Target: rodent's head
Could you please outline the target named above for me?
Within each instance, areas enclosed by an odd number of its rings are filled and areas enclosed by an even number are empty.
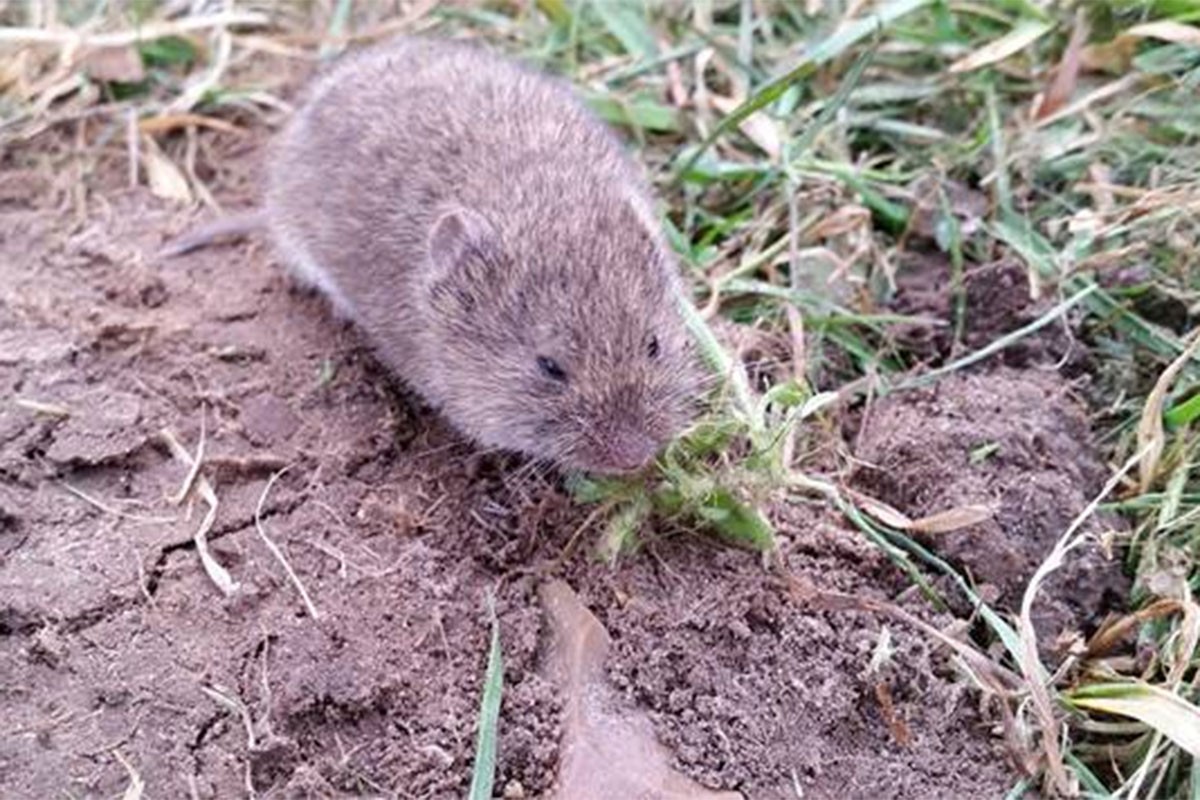
[[[693,348],[678,309],[674,260],[629,203],[614,210],[589,215],[587,226],[557,226],[553,219],[544,224],[554,235],[506,235],[479,213],[458,207],[446,211],[434,224],[428,242],[426,339],[438,361],[430,375],[448,417],[484,444],[552,460],[561,466],[603,473],[624,473],[644,467],[689,420],[697,386]]]

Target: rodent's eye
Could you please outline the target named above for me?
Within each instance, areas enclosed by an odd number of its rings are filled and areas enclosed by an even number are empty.
[[[567,379],[567,374],[560,364],[553,359],[545,356],[538,356],[537,360],[537,364],[540,371],[545,377],[560,382],[565,382]]]
[[[660,352],[660,348],[657,336],[651,335],[647,345],[647,353],[650,358],[653,359],[657,358]]]

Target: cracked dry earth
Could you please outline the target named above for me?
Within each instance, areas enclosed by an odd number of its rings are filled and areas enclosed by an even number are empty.
[[[320,299],[291,290],[265,249],[255,243],[215,247],[161,267],[149,255],[196,219],[142,190],[122,189],[120,165],[95,172],[84,211],[39,173],[37,151],[10,153],[0,170],[0,714],[0,797],[119,797],[137,773],[149,797],[463,797],[469,783],[474,731],[489,634],[487,595],[494,594],[505,661],[497,788],[506,798],[618,796],[568,782],[581,771],[581,690],[597,719],[627,719],[674,772],[645,797],[740,797],[877,798],[1001,797],[1016,781],[986,710],[944,653],[919,634],[890,624],[891,658],[871,671],[884,623],[864,613],[824,610],[794,600],[757,557],[689,535],[651,535],[641,551],[610,568],[582,547],[559,559],[587,512],[572,505],[552,480],[520,478],[515,460],[480,456],[384,375],[353,328],[335,322]],[[985,530],[990,546],[1014,557],[972,561],[969,532],[954,539],[954,556],[1004,596],[1088,495],[1102,470],[1078,437],[1083,414],[1059,378],[1011,371],[951,382],[863,425],[860,456],[885,469],[863,481],[912,515],[965,502],[1000,502],[1006,515]],[[799,581],[814,588],[897,601],[935,624],[944,625],[881,554],[818,503],[778,507],[782,561]],[[225,598],[205,573],[192,540],[206,507],[196,500],[173,504],[188,470],[162,442],[166,429],[192,452],[204,441],[204,472],[219,502],[209,546],[240,587]],[[551,651],[564,623],[545,612],[546,593],[583,603],[572,616],[598,646],[580,674],[567,675]],[[1003,456],[970,473],[971,440],[920,436],[921,425],[943,432],[984,411]],[[260,501],[262,530],[278,544],[311,596],[320,617],[313,620],[254,524]],[[254,148],[228,157],[226,202],[253,180]],[[919,441],[942,449],[905,478],[905,448]],[[1033,473],[1045,491],[1008,496]],[[291,466],[264,497],[268,477],[285,464]],[[879,426],[904,417],[902,437]],[[1002,423],[1023,414],[1019,430]]]

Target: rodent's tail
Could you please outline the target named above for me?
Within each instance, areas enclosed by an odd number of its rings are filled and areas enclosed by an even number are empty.
[[[201,226],[172,240],[156,253],[156,258],[161,260],[175,257],[208,245],[221,238],[230,237],[241,237],[264,228],[266,224],[266,213],[260,209],[222,218]]]

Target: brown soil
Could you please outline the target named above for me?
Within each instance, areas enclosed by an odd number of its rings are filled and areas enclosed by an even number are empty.
[[[794,600],[757,557],[692,536],[648,537],[645,548],[611,568],[582,548],[559,567],[558,558],[585,515],[548,479],[530,478],[510,459],[481,456],[386,378],[351,327],[334,322],[321,300],[292,291],[261,246],[216,247],[160,267],[148,255],[194,219],[142,190],[119,190],[119,165],[95,173],[83,214],[31,170],[39,155],[30,149],[24,162],[6,162],[0,211],[0,692],[0,797],[117,796],[129,784],[126,761],[156,797],[317,796],[462,797],[469,781],[475,724],[488,642],[487,596],[495,595],[505,660],[497,788],[510,797],[544,797],[555,784],[562,700],[546,663],[547,629],[537,592],[554,575],[571,585],[612,636],[606,675],[628,712],[644,712],[678,768],[703,784],[757,798],[809,797],[999,797],[1016,781],[967,682],[926,638],[863,614],[816,610]],[[1000,407],[986,436],[1004,442],[983,483],[941,495],[907,488],[945,476],[917,471],[894,450],[924,429],[939,430],[957,401],[952,394],[898,398],[889,428],[867,428],[860,452],[899,482],[883,498],[917,513],[1016,480],[1061,459],[1051,492],[1027,492],[1007,508],[1019,534],[1002,539],[1018,566],[994,580],[1004,587],[1046,548],[1046,532],[1074,514],[1097,477],[1081,428],[1043,378],[1021,390],[1019,437],[1037,456],[1012,448],[1001,422],[1018,422],[1011,406]],[[776,509],[783,561],[799,582],[817,588],[893,600],[941,625],[881,554],[815,502]],[[188,471],[160,442],[165,427],[194,452],[203,432],[206,468],[220,502],[211,548],[241,587],[225,599],[205,574],[192,541],[204,506],[169,504]],[[253,524],[270,473],[290,464],[263,504],[262,523],[310,592],[321,617],[312,619]],[[250,183],[252,151],[225,164],[231,187]],[[939,446],[961,458],[980,442],[946,433]],[[872,670],[872,655],[889,641],[893,652]],[[976,536],[954,552],[967,564]]]
[[[965,265],[962,281],[965,300],[961,338],[955,340],[955,296],[949,262],[943,254],[913,251],[903,254],[896,276],[896,293],[890,308],[896,312],[941,320],[948,323],[937,328],[921,324],[899,327],[896,331],[898,342],[905,350],[930,361],[939,361],[987,346],[1000,336],[1034,321],[1054,305],[1056,299],[1048,291],[1035,301],[1030,290],[1028,269],[1015,258],[1003,258],[990,263]],[[1086,360],[1086,349],[1073,340],[1068,324],[1061,320],[1015,342],[996,357],[997,362],[1019,369],[1055,364],[1071,375],[1080,372]]]
[[[1108,473],[1090,449],[1088,423],[1068,384],[1052,372],[999,368],[991,372],[951,376],[930,389],[885,399],[868,409],[855,452],[861,463],[856,483],[874,497],[916,518],[969,505],[987,505],[994,513],[988,521],[962,529],[923,537],[923,541],[979,582],[980,594],[1003,608],[1017,610],[1029,578],[1053,546],[1101,487]],[[1047,583],[1034,617],[1043,646],[1075,633],[1091,632],[1109,611],[1118,611],[1130,588],[1127,578],[1101,545],[1105,533],[1121,530],[1122,519],[1103,514],[1089,519],[1084,530],[1095,534],[1096,541],[1077,551]]]

